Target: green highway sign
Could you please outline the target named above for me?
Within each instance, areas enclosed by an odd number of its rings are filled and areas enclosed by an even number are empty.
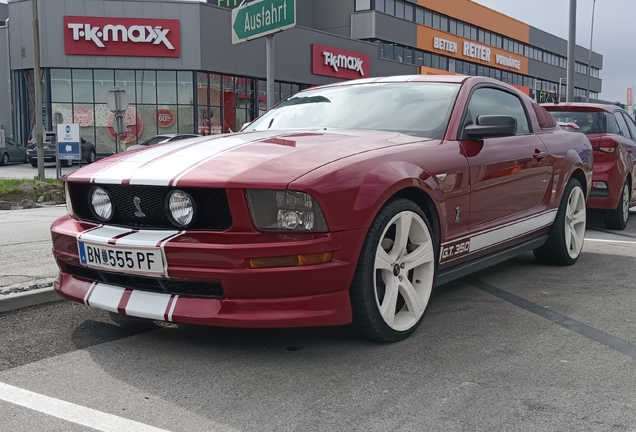
[[[250,3],[246,5],[232,10],[232,43],[234,44],[258,38],[296,26],[296,0],[258,0]]]

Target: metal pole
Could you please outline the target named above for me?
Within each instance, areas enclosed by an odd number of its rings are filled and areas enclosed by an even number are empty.
[[[591,66],[592,54],[593,40],[594,24],[595,6],[596,0],[593,0],[593,5],[591,25],[591,31],[590,42],[588,62],[587,77],[587,83],[586,102],[589,102],[590,94],[590,86]]]
[[[267,64],[266,69],[267,91],[267,109],[269,110],[274,104],[274,99],[275,95],[274,84],[274,35],[267,35],[266,38],[266,50]]]
[[[43,130],[42,125],[43,121],[42,110],[42,87],[41,80],[40,57],[40,42],[39,31],[38,4],[37,0],[32,0],[33,14],[34,62],[34,81],[35,103],[36,124],[35,125],[35,136],[37,148],[38,176],[41,181],[44,181],[45,177],[43,150]]]
[[[568,51],[567,74],[567,102],[574,102],[575,78],[575,60],[576,38],[576,16],[577,0],[570,0],[569,23]]]

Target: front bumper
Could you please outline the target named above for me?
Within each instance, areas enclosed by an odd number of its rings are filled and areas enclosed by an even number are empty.
[[[294,327],[340,325],[350,323],[352,319],[349,290],[366,230],[360,230],[302,236],[261,234],[253,232],[182,232],[163,245],[167,267],[166,277],[176,280],[218,282],[223,290],[222,298],[214,298],[134,290],[120,284],[115,286],[74,276],[67,271],[66,265],[80,266],[77,247],[77,236],[96,225],[80,222],[66,215],[52,225],[53,249],[60,271],[54,285],[56,291],[65,298],[115,312],[165,321],[217,326],[240,327]],[[250,268],[249,258],[258,258],[320,253],[334,252],[332,262],[318,265],[259,269]]]
[[[44,158],[44,162],[55,162],[56,160],[56,151],[54,150],[46,150],[45,148],[43,156]],[[29,161],[30,163],[31,159],[37,160],[37,151],[28,151],[26,157],[28,163]]]

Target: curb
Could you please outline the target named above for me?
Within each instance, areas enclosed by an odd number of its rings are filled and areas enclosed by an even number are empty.
[[[63,300],[63,298],[56,293],[52,287],[48,287],[29,291],[0,296],[0,312],[5,312],[46,303],[54,302]]]

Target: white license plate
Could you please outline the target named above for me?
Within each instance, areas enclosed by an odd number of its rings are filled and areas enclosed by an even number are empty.
[[[121,248],[121,247],[78,241],[78,247],[80,263],[89,267],[103,269],[139,274],[164,274],[163,256],[160,248]]]

